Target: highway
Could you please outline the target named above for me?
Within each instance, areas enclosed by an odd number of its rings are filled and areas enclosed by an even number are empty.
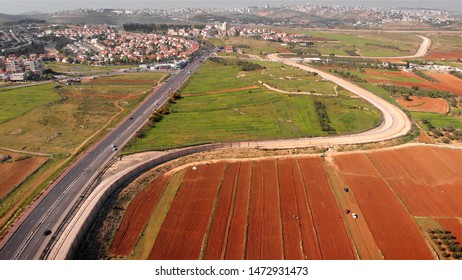
[[[174,73],[159,87],[155,90],[123,121],[103,138],[84,153],[51,185],[47,191],[16,223],[1,243],[0,260],[13,259],[39,259],[59,227],[64,221],[66,216],[85,191],[109,162],[116,156],[117,150],[112,146],[122,147],[146,122],[152,112],[167,102],[169,94],[177,90],[200,65],[204,60],[197,57],[183,69]],[[214,50],[209,47],[200,57],[208,57]]]

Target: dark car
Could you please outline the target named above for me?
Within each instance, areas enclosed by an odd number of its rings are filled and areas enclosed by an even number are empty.
[[[49,229],[48,229],[44,231],[44,235],[47,236],[51,234],[53,232]]]

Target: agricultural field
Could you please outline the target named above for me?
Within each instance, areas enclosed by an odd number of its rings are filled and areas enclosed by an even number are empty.
[[[247,162],[204,164],[186,170],[181,184],[170,205],[166,206],[167,214],[155,223],[161,226],[152,242],[144,241],[142,236],[139,242],[143,244],[153,244],[148,259],[155,259],[355,259],[356,257],[343,220],[338,218],[341,214],[327,180],[327,176],[312,176],[322,171],[319,158],[267,160]],[[117,248],[119,244],[130,244],[131,250],[111,250],[112,256],[129,255],[137,245],[127,240],[137,240],[140,226],[134,229],[123,226],[118,229],[111,248]],[[122,226],[132,222],[130,217],[138,217],[138,212],[145,209],[130,205],[128,209],[136,209],[123,217]],[[165,177],[161,177],[149,185],[160,184],[149,209],[153,208],[158,193],[162,191],[167,181]],[[144,225],[149,217],[144,214]],[[142,222],[137,218],[137,224]],[[138,248],[136,252],[143,251]]]
[[[457,86],[460,82],[460,79],[448,73],[428,71],[422,73],[435,81],[433,82],[418,76],[413,72],[385,70],[387,69],[356,68],[350,67],[344,68],[325,66],[319,67],[325,71],[334,70],[344,75],[347,74],[346,78],[363,80],[358,84],[399,107],[409,110],[412,117],[420,127],[426,131],[426,136],[422,135],[422,141],[427,142],[457,143],[461,141],[462,132],[461,128],[462,124],[462,108],[461,97],[462,93],[461,88]],[[433,139],[427,139],[429,135]]]
[[[426,97],[414,96],[408,100],[406,100],[403,98],[398,98],[397,100],[400,105],[409,110],[412,111],[428,112],[435,113],[444,114],[448,113],[449,109],[449,105],[448,105],[447,101],[441,98],[434,98]]]
[[[368,223],[372,232],[378,243],[385,258],[400,259],[412,256],[412,259],[433,258],[429,250],[430,239],[426,244],[422,236],[426,236],[426,231],[430,226],[422,226],[420,221],[418,227],[414,221],[423,218],[445,218],[460,217],[462,213],[462,207],[458,201],[462,193],[462,178],[458,169],[459,164],[462,154],[459,150],[425,147],[413,147],[386,151],[344,155],[339,156],[335,159],[341,171],[345,176],[354,196],[358,202],[364,217]],[[461,238],[462,232],[456,230],[451,233],[458,238]],[[436,228],[443,228],[437,222]],[[403,242],[406,238],[409,242]]]
[[[7,151],[0,150],[0,158],[1,158],[7,155],[8,159],[0,162],[0,174],[2,174],[0,177],[0,201],[17,187],[32,174],[44,164],[45,164],[48,159],[45,157],[35,157],[23,155]]]
[[[419,46],[422,40],[413,34],[393,33],[361,32],[344,32],[340,33],[330,32],[326,32],[300,31],[299,29],[281,28],[272,28],[279,31],[297,34],[305,34],[312,37],[313,45],[304,46],[294,45],[283,46],[279,43],[257,39],[244,38],[240,37],[229,37],[225,39],[211,39],[210,41],[218,47],[224,47],[227,45],[231,45],[240,50],[243,54],[264,55],[277,52],[281,53],[293,51],[302,53],[306,55],[317,56],[322,55],[327,56],[331,54],[339,56],[363,56],[378,57],[411,55],[415,53]]]
[[[315,42],[314,48],[318,50],[321,54],[328,55],[332,53],[336,55],[347,56],[352,55],[347,51],[352,50],[362,56],[378,57],[412,55],[417,49],[421,42],[420,38],[412,34],[379,33],[375,32],[360,33],[356,32],[348,33],[320,32],[308,32],[309,36],[325,38],[331,40],[326,42]]]
[[[462,58],[462,37],[458,34],[432,34],[430,37],[432,41],[431,51],[424,59],[435,61],[454,61]]]
[[[145,137],[133,140],[125,150],[126,154],[140,151],[164,149],[210,142],[256,140],[264,139],[291,138],[326,135],[328,133],[321,129],[314,106],[314,101],[320,101],[325,105],[333,128],[340,134],[366,130],[380,124],[380,115],[371,105],[361,99],[351,98],[351,94],[342,89],[337,89],[339,96],[313,96],[301,94],[285,94],[268,90],[257,81],[273,82],[282,89],[291,90],[289,80],[282,80],[281,86],[277,82],[279,75],[297,77],[295,83],[300,89],[330,94],[335,91],[334,84],[318,80],[313,76],[288,67],[282,69],[280,64],[261,63],[269,67],[263,70],[241,71],[235,65],[222,65],[208,60],[194,75],[186,87],[180,92],[183,97],[169,107],[170,113],[146,132]],[[303,79],[308,80],[305,85]]]
[[[121,70],[131,68],[135,68],[139,65],[129,65],[107,66],[93,66],[81,64],[73,64],[57,62],[46,62],[45,67],[59,73],[89,75],[99,74]]]
[[[458,200],[462,193],[462,177],[458,169],[458,162],[462,156],[462,150],[419,146],[330,155],[326,158],[306,156],[264,159],[223,161],[189,165],[145,183],[146,188],[137,195],[128,206],[119,226],[115,227],[106,255],[110,258],[135,259],[293,259],[387,259],[391,260],[412,259],[458,258],[458,255],[434,254],[431,249],[433,242],[428,232],[432,229],[444,229],[450,232],[455,240],[462,238],[461,226],[462,208]],[[356,213],[359,217],[353,218],[352,213]]]

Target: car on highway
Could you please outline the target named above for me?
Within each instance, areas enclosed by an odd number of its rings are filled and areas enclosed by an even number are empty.
[[[48,229],[44,231],[44,235],[47,236],[51,234],[53,232],[49,229]]]

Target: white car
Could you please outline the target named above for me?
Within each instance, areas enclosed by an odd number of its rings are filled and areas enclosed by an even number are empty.
[[[359,216],[355,213],[352,213],[352,215],[353,219],[357,219],[358,217]]]

